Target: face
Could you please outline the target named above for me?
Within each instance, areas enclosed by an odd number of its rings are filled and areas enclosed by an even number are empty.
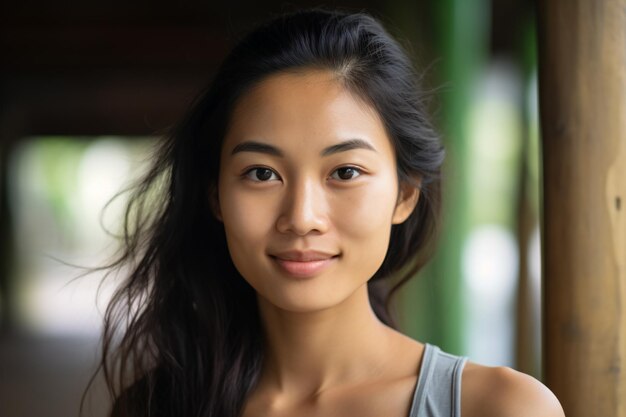
[[[345,301],[364,287],[383,262],[388,247],[391,226],[407,219],[417,202],[418,191],[411,187],[398,187],[394,150],[381,120],[374,110],[342,87],[329,72],[311,71],[306,73],[273,75],[263,81],[241,98],[235,108],[222,150],[215,215],[224,223],[229,251],[236,268],[257,292],[261,304],[267,302],[281,309],[302,312],[329,308]]]

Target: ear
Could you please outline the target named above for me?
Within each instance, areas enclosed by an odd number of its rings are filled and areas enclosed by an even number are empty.
[[[209,189],[209,203],[211,211],[215,218],[221,222],[223,221],[222,216],[219,200],[218,189],[217,184],[212,184]]]
[[[408,182],[404,181],[400,183],[398,199],[396,205],[392,219],[392,224],[401,224],[409,217],[415,208],[419,200],[420,192],[421,178],[416,181]]]

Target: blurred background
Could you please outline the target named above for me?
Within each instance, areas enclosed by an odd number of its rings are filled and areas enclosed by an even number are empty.
[[[427,90],[432,91],[432,111],[447,148],[444,226],[435,260],[405,288],[398,299],[397,312],[402,329],[411,336],[486,365],[507,365],[540,378],[540,326],[541,274],[539,220],[539,162],[534,3],[529,0],[409,0],[327,1],[323,4],[306,1],[172,2],[161,1],[63,1],[24,0],[0,5],[0,101],[0,416],[77,416],[80,397],[97,361],[101,315],[116,279],[102,286],[100,272],[83,276],[77,266],[99,266],[115,251],[115,241],[105,230],[116,232],[124,196],[103,210],[107,202],[145,169],[155,139],[180,117],[196,93],[209,82],[217,66],[241,33],[277,13],[309,6],[340,7],[349,10],[365,10],[380,18],[391,32],[407,46]],[[109,406],[98,383],[86,404],[86,415],[104,416]]]

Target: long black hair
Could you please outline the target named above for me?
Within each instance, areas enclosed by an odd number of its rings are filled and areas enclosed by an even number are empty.
[[[420,188],[421,194],[415,210],[404,223],[392,226],[390,245],[382,265],[368,283],[371,305],[381,322],[394,326],[388,309],[390,295],[425,264],[437,227],[440,204],[440,170],[444,155],[441,143],[427,116],[425,101],[410,61],[403,49],[372,16],[362,13],[354,14],[314,9],[283,15],[256,29],[243,38],[226,58],[209,87],[199,95],[185,116],[161,143],[151,168],[132,193],[126,212],[123,245],[120,256],[106,268],[126,271],[127,277],[118,288],[106,310],[100,368],[115,400],[112,416],[235,417],[240,415],[246,398],[258,379],[264,355],[262,334],[255,292],[236,271],[228,252],[223,224],[213,216],[210,202],[217,188],[221,147],[235,103],[253,86],[272,74],[311,69],[321,69],[333,72],[345,88],[361,97],[379,113],[395,150],[399,180]],[[391,278],[394,285],[380,285]]]

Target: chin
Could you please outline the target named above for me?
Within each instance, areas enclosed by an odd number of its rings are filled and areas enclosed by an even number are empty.
[[[293,313],[311,313],[326,310],[335,306],[341,303],[341,300],[321,299],[315,299],[311,297],[291,298],[293,297],[276,299],[276,297],[269,299],[264,297],[266,303],[280,310]]]
[[[316,291],[312,288],[302,288],[297,291],[282,291],[279,293],[274,293],[268,296],[261,294],[259,296],[263,303],[270,305],[286,312],[299,313],[310,313],[327,310],[345,303],[349,299],[357,292],[356,289],[341,291],[335,287],[331,293],[327,289],[324,291]]]

